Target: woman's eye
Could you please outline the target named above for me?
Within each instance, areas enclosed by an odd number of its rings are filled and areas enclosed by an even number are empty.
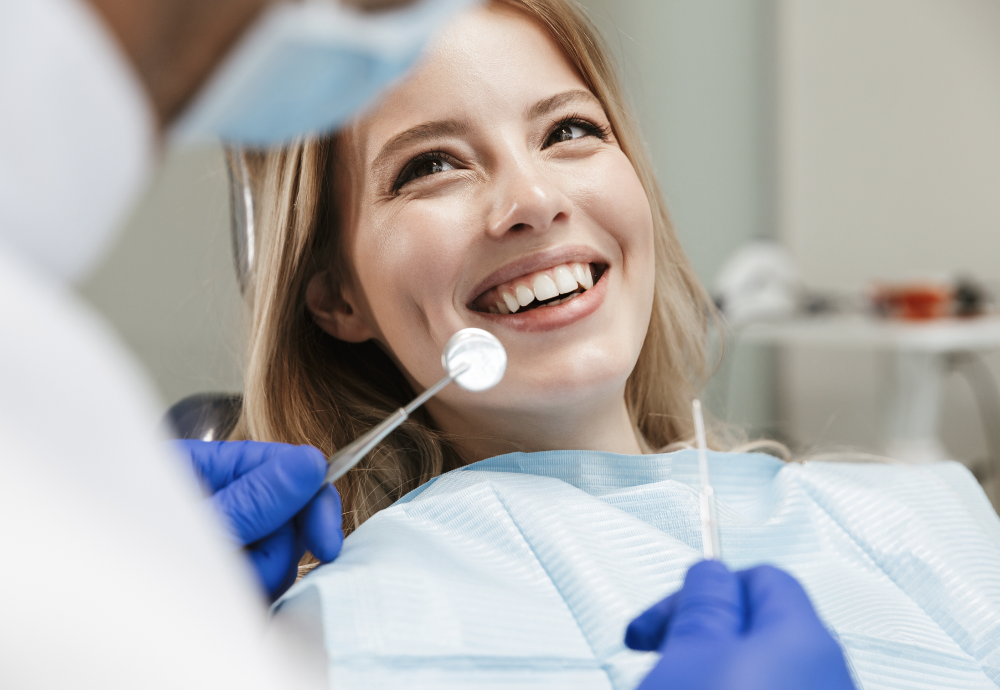
[[[545,143],[546,148],[554,144],[596,134],[595,127],[576,123],[563,123],[558,125],[550,134]]]
[[[408,164],[399,175],[393,186],[393,192],[398,191],[408,183],[416,179],[456,169],[455,165],[448,161],[442,154],[434,153],[419,156]]]
[[[416,178],[423,177],[446,171],[455,169],[453,165],[441,159],[429,159],[421,162],[414,166],[411,172],[411,177]]]

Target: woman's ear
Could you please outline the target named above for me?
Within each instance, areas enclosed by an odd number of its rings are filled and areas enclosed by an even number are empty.
[[[329,272],[321,272],[311,278],[306,289],[306,305],[318,325],[326,332],[339,340],[354,343],[364,342],[376,336],[365,320],[349,288],[333,284]]]

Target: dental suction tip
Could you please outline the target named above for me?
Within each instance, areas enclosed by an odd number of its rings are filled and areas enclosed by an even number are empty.
[[[445,369],[450,375],[454,375],[454,382],[460,387],[466,390],[476,392],[488,390],[498,384],[506,372],[507,356],[504,347],[494,335],[484,330],[476,328],[465,328],[454,334],[446,344],[442,358],[442,363]],[[468,366],[465,370],[456,374],[464,365]]]

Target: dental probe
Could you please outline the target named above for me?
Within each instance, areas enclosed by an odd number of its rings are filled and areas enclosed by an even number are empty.
[[[488,390],[500,382],[505,373],[507,358],[502,344],[489,332],[474,328],[467,328],[459,331],[449,339],[442,355],[442,363],[448,374],[418,396],[406,406],[398,409],[381,423],[328,458],[328,470],[323,485],[336,481],[352,468],[385,437],[398,427],[419,407],[453,381],[463,389],[475,392]]]
[[[705,560],[721,559],[721,553],[714,491],[710,483],[705,425],[700,401],[696,398],[693,402],[693,413],[698,454],[701,484],[701,511],[703,550]]]

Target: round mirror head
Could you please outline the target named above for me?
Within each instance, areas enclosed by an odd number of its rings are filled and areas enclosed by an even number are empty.
[[[467,363],[469,368],[453,379],[455,383],[463,389],[476,392],[488,390],[498,384],[504,376],[507,360],[505,349],[497,338],[487,331],[476,328],[466,328],[459,331],[449,339],[442,356],[442,362],[446,371],[451,374]]]

